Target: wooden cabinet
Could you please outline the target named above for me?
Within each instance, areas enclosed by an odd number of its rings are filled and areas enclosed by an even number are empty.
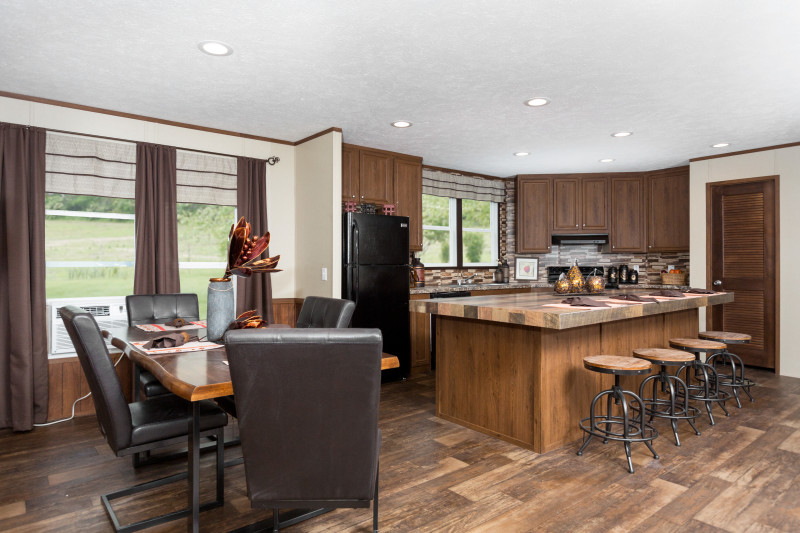
[[[689,166],[671,168],[647,173],[646,177],[648,200],[647,217],[647,252],[676,252],[689,250]]]
[[[639,175],[620,177],[611,177],[610,182],[610,210],[611,228],[609,234],[609,242],[612,252],[616,253],[625,252],[646,252],[646,188],[644,176]]]
[[[357,148],[343,144],[342,149],[342,201],[354,201],[360,204],[359,179],[359,152]]]
[[[366,149],[359,149],[359,182],[360,202],[380,204],[392,203],[394,189],[392,156],[384,152]]]
[[[410,338],[411,374],[426,372],[431,369],[431,314],[410,312]],[[410,295],[410,300],[429,299],[430,294],[414,294]]]
[[[409,250],[414,251],[422,251],[422,163],[420,158],[407,158],[394,156],[394,199],[397,215],[409,217]]]
[[[547,178],[536,178],[523,176],[517,176],[516,241],[516,253],[548,253],[551,249],[551,237],[550,188],[551,180]]]
[[[422,158],[412,156],[352,145],[342,144],[342,200],[355,202],[381,205],[386,204],[396,204],[396,215],[409,216],[409,251],[422,251]]]
[[[571,176],[553,178],[553,218],[552,229],[553,233],[604,233],[608,231],[608,178],[604,176]]]

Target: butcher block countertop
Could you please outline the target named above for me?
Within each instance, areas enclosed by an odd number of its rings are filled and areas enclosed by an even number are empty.
[[[686,294],[684,298],[662,299],[657,303],[635,303],[623,301],[605,301],[612,295],[631,293],[644,297],[651,291],[623,289],[613,289],[599,295],[580,295],[615,306],[607,308],[560,307],[562,300],[571,295],[557,295],[553,293],[528,293],[478,296],[444,299],[426,299],[410,301],[410,310],[414,312],[546,328],[560,330],[645,316],[667,313],[732,302],[734,298],[734,293],[717,293],[709,295]]]

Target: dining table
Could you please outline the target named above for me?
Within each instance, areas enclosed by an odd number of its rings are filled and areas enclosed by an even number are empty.
[[[200,349],[188,352],[185,346],[166,351],[162,349],[155,353],[148,353],[140,344],[165,335],[166,331],[146,331],[136,326],[124,328],[111,328],[103,331],[103,335],[110,340],[112,345],[123,352],[131,361],[150,372],[172,393],[190,402],[192,406],[192,415],[189,422],[188,435],[188,502],[191,513],[187,531],[199,532],[200,501],[199,490],[200,443],[199,428],[199,401],[229,396],[234,394],[225,348],[221,343],[212,349]],[[399,361],[396,356],[383,353],[380,369],[399,368]],[[205,341],[207,329],[185,328],[180,330]],[[288,325],[274,324],[268,328],[288,328]]]

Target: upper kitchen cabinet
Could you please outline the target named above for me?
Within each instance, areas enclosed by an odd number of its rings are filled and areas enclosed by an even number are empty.
[[[359,182],[360,202],[366,203],[383,204],[392,203],[393,195],[393,165],[392,156],[385,152],[361,148],[359,152]]]
[[[612,252],[646,252],[646,186],[644,177],[638,174],[625,176],[611,176],[610,181],[610,212],[611,226],[609,234],[609,242]]]
[[[394,156],[394,197],[397,215],[409,216],[409,247],[411,251],[422,251],[422,159],[417,157],[406,157]]]
[[[689,166],[671,168],[647,173],[646,177],[648,198],[647,247],[647,252],[676,252],[689,250]]]
[[[354,201],[360,204],[359,179],[359,150],[355,147],[342,144],[342,197],[343,201]]]
[[[516,232],[517,236],[516,243],[516,253],[547,253],[551,251],[551,233],[550,188],[551,180],[547,178],[518,176],[517,181]]]
[[[607,233],[609,228],[608,203],[608,178],[604,176],[566,176],[553,178],[553,220],[552,229],[553,233]]]

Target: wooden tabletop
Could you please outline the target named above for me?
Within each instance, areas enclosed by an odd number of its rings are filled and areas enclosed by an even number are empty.
[[[690,362],[694,361],[695,357],[693,353],[681,350],[665,348],[638,348],[633,350],[634,357],[645,359],[654,363],[662,362],[678,362],[676,363]]]
[[[612,370],[622,374],[633,373],[637,374],[646,372],[651,369],[651,363],[642,359],[631,357],[612,355],[595,355],[583,357],[584,367],[591,370],[596,369]]]
[[[129,342],[144,341],[163,335],[165,332],[146,332],[136,327],[111,329],[106,332],[112,336],[112,344],[123,352],[133,361],[150,372],[171,392],[189,401],[195,401],[231,395],[233,391],[226,351],[222,348],[212,350],[151,355],[134,346]],[[400,363],[396,356],[384,353],[382,357],[381,369],[398,368]],[[185,330],[203,337],[206,330]]]

